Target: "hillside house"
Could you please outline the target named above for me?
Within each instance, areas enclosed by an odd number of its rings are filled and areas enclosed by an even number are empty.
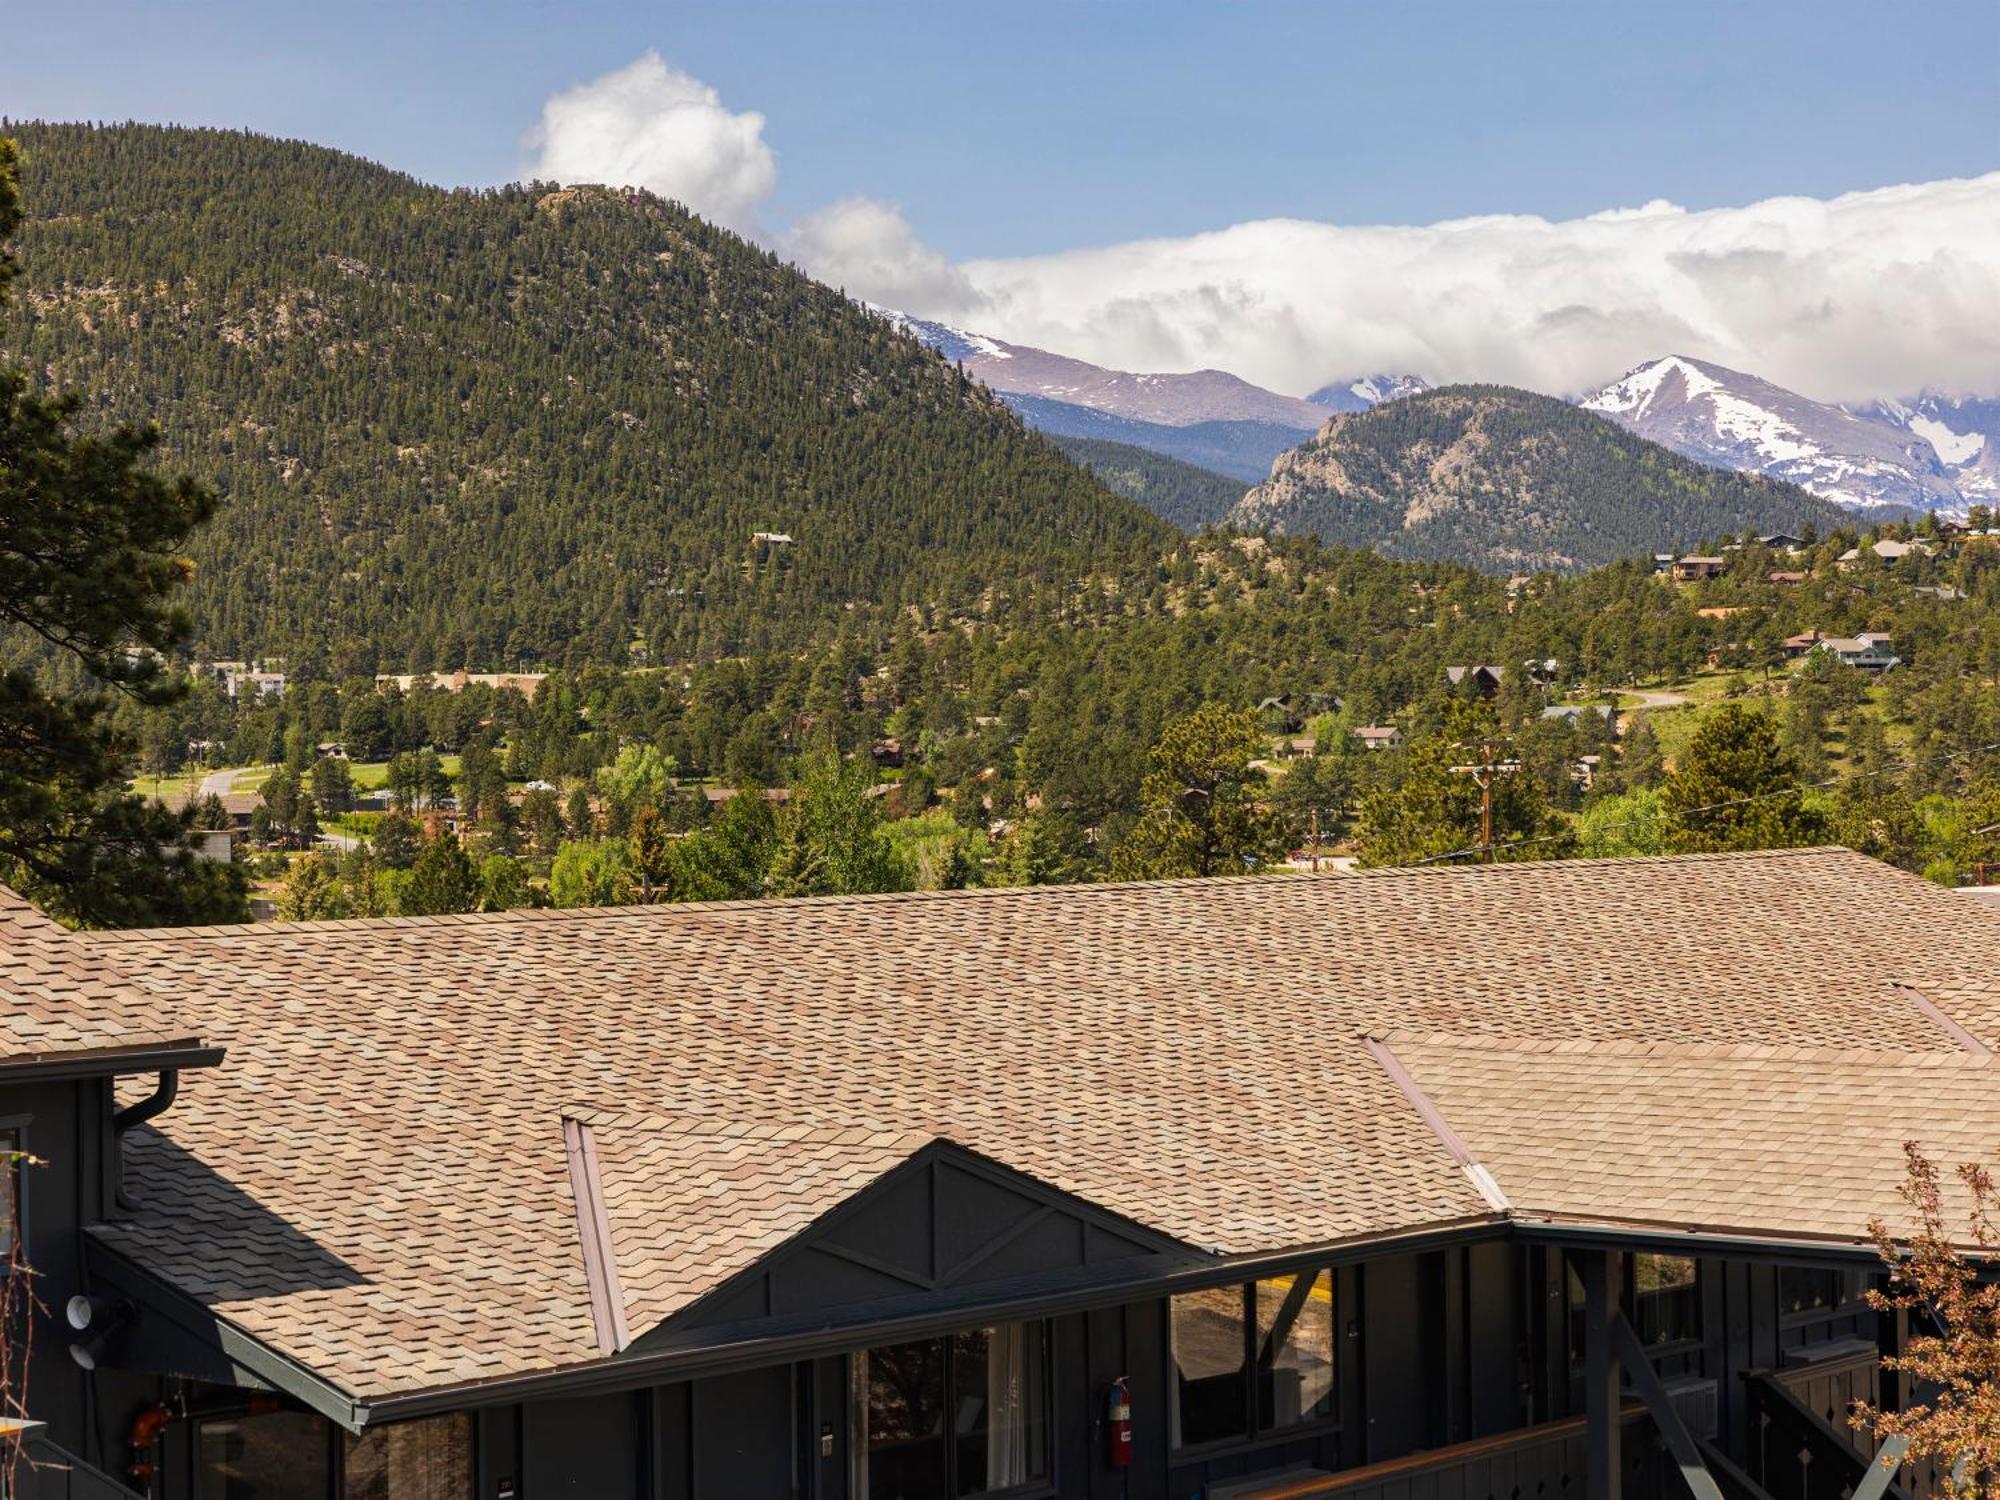
[[[1720,577],[1727,568],[1727,560],[1719,556],[1699,556],[1689,555],[1677,559],[1672,565],[1672,576],[1679,581],[1699,581]]]
[[[1490,699],[1498,693],[1503,677],[1503,668],[1484,664],[1466,666],[1449,666],[1445,668],[1446,682],[1456,689],[1468,685],[1482,698]]]
[[[1794,570],[1773,570],[1767,573],[1767,582],[1782,587],[1798,586],[1808,581],[1810,575],[1806,572]]]
[[[382,674],[375,679],[378,689],[393,686],[406,694],[419,685],[425,685],[451,693],[461,693],[471,686],[489,687],[497,691],[516,691],[532,701],[547,677],[546,673],[528,671],[483,673],[460,671],[441,676],[430,674]]]
[[[1837,560],[1837,565],[1844,570],[1851,570],[1860,565],[1869,554],[1885,562],[1894,563],[1912,555],[1926,557],[1933,555],[1933,549],[1924,543],[1882,539],[1862,548],[1851,548],[1841,554]]]
[[[1846,1397],[1907,1398],[1881,1361],[1908,1329],[1860,1300],[1879,1270],[1864,1220],[1896,1213],[1901,1141],[1922,1138],[1945,1163],[1982,1158],[2000,1136],[2000,912],[1851,853],[1823,849],[1677,858],[111,933],[68,933],[0,894],[0,1121],[40,1159],[17,1183],[45,1315],[29,1387],[50,1467],[21,1471],[21,1495],[166,1500],[886,1500],[922,1496],[1368,1500],[1437,1495],[1677,1497],[1694,1474],[1736,1500],[1852,1491],[1869,1445],[1835,1425]],[[1129,1400],[1129,1447],[1113,1441],[1113,1398]]]
[[[232,667],[218,672],[218,678],[226,695],[233,700],[239,700],[247,696],[255,698],[282,697],[286,691],[288,679],[284,672],[245,667]]]
[[[1810,649],[1828,652],[1845,665],[1873,673],[1885,672],[1900,664],[1901,658],[1893,652],[1891,637],[1883,633],[1866,632],[1854,637],[1821,637]]]
[[[1378,751],[1394,749],[1401,744],[1400,730],[1394,725],[1369,725],[1358,727],[1351,732],[1365,750]]]

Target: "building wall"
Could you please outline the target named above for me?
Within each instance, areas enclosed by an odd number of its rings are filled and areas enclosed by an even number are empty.
[[[1051,1320],[1053,1494],[1076,1500],[1208,1500],[1214,1487],[1247,1475],[1298,1467],[1334,1471],[1579,1416],[1560,1252],[1495,1242],[1344,1266],[1334,1276],[1337,1417],[1322,1427],[1195,1452],[1174,1452],[1169,1442],[1169,1317],[1166,1301],[1152,1298]],[[835,1356],[630,1392],[482,1408],[474,1416],[478,1500],[851,1500],[850,1360]],[[1663,1348],[1655,1361],[1668,1379],[1713,1379],[1720,1404],[1719,1440],[1738,1453],[1746,1440],[1730,1404],[1743,1370],[1776,1366],[1802,1347],[1873,1335],[1873,1315],[1847,1308],[1826,1316],[1787,1316],[1778,1307],[1778,1272],[1774,1267],[1709,1260],[1701,1271],[1702,1336]],[[1515,1477],[1559,1487],[1582,1460],[1577,1433],[1551,1428],[1535,1446],[1507,1460]],[[1120,1472],[1105,1461],[1104,1396],[1120,1375],[1130,1381],[1136,1438],[1132,1468]],[[163,1391],[201,1403],[229,1399],[226,1391],[158,1386],[101,1376],[112,1433],[126,1431],[131,1413]],[[158,1500],[194,1500],[188,1463],[176,1457]],[[1634,1436],[1632,1463],[1648,1464],[1655,1445]],[[186,1439],[169,1431],[169,1454],[186,1454]],[[123,1455],[114,1450],[105,1467],[122,1468]],[[295,1500],[329,1500],[302,1490]]]
[[[58,1439],[84,1432],[92,1415],[90,1381],[67,1354],[71,1333],[62,1319],[68,1298],[85,1291],[77,1249],[79,1225],[103,1216],[110,1205],[105,1147],[110,1109],[109,1083],[103,1080],[0,1086],[0,1124],[20,1128],[24,1149],[40,1163],[21,1168],[21,1203],[28,1263],[35,1272],[34,1295],[39,1305],[32,1341],[25,1403]]]

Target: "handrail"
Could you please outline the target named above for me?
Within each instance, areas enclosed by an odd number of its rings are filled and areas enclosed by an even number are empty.
[[[110,1475],[84,1461],[47,1438],[40,1436],[29,1439],[24,1459],[12,1476],[13,1496],[20,1500],[113,1500],[143,1500],[138,1493]]]
[[[1823,1459],[1842,1467],[1843,1493],[1868,1475],[1875,1460],[1797,1396],[1780,1374],[1770,1371],[1747,1371],[1743,1376],[1754,1411],[1776,1424],[1782,1425],[1805,1446],[1816,1462]],[[1905,1491],[1892,1484],[1885,1493],[1885,1500],[1910,1500]]]

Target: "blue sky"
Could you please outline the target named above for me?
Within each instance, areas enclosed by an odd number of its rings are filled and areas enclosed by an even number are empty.
[[[732,0],[710,4],[606,0],[0,0],[0,115],[234,125],[345,148],[444,185],[490,185],[522,175],[645,186],[757,239],[854,296],[1133,371],[1218,367],[1291,394],[1368,372],[1495,380],[1576,395],[1666,352],[1706,358],[1829,400],[2000,388],[2000,0],[1255,0],[1199,4],[1178,0]]]
[[[799,0],[714,2],[377,0],[0,0],[0,109],[13,116],[127,118],[245,126],[346,147],[440,183],[488,183],[513,177],[544,98],[657,50],[668,63],[714,86],[729,109],[762,111],[779,178],[766,214],[780,225],[838,196],[861,193],[898,204],[928,244],[954,259],[1029,254],[1152,235],[1179,235],[1272,215],[1348,223],[1416,223],[1498,211],[1566,217],[1662,197],[1695,208],[1981,173],[2000,165],[2000,5],[1991,0],[1924,0],[1902,7],[1834,0],[1578,0],[1565,4],[1453,0],[1208,4],[1098,0],[836,4]]]

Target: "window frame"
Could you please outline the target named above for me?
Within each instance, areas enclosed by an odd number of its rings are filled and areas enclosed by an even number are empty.
[[[1650,1356],[1678,1354],[1705,1348],[1707,1327],[1706,1286],[1702,1258],[1698,1256],[1639,1251],[1625,1257],[1625,1288],[1632,1329]],[[1689,1296],[1694,1314],[1694,1332],[1676,1338],[1646,1343],[1640,1321],[1639,1293],[1637,1286],[1637,1267],[1640,1257],[1649,1255],[1654,1258],[1685,1261],[1692,1267],[1693,1277],[1687,1287],[1664,1295]]]
[[[1056,1428],[1056,1385],[1055,1321],[1045,1318],[1017,1318],[978,1323],[940,1335],[850,1350],[847,1357],[849,1471],[847,1487],[853,1500],[866,1500],[868,1452],[868,1358],[877,1349],[909,1344],[936,1343],[942,1346],[941,1377],[948,1414],[957,1410],[958,1339],[965,1333],[1011,1325],[1040,1327],[1042,1374],[1040,1399],[1046,1475],[1023,1483],[966,1497],[958,1496],[958,1445],[955,1431],[944,1434],[946,1500],[1038,1500],[1058,1494],[1061,1441]]]
[[[7,1190],[11,1195],[11,1227],[20,1244],[25,1246],[31,1243],[26,1168],[31,1153],[30,1132],[33,1116],[27,1113],[0,1116],[0,1137],[12,1135],[13,1143],[0,1149],[15,1153],[15,1159],[6,1166]],[[0,1262],[12,1253],[6,1242],[7,1224],[0,1223]]]
[[[1776,1269],[1774,1296],[1778,1303],[1779,1326],[1788,1329],[1831,1320],[1852,1317],[1867,1311],[1866,1294],[1869,1278],[1867,1272],[1842,1268],[1779,1265]],[[1810,1308],[1793,1311],[1783,1307],[1782,1278],[1786,1270],[1822,1272],[1840,1277],[1842,1292],[1841,1300],[1822,1308]]]
[[[1164,1300],[1165,1399],[1168,1403],[1169,1453],[1172,1460],[1199,1459],[1248,1452],[1293,1441],[1336,1433],[1342,1429],[1341,1393],[1344,1383],[1341,1361],[1340,1278],[1336,1266],[1322,1265],[1233,1284],[1240,1293],[1244,1340],[1244,1425],[1242,1433],[1191,1444],[1179,1441],[1179,1368],[1174,1348],[1172,1294]],[[1285,1275],[1326,1280],[1331,1301],[1329,1366],[1333,1379],[1326,1415],[1283,1425],[1260,1426],[1259,1342],[1257,1288],[1260,1281],[1285,1279]]]
[[[1640,1331],[1636,1269],[1639,1255],[1665,1252],[1633,1252],[1622,1256],[1618,1302],[1649,1357],[1679,1355],[1706,1349],[1708,1314],[1706,1301],[1703,1257],[1670,1255],[1666,1258],[1688,1260],[1696,1271],[1691,1290],[1698,1327],[1693,1335],[1667,1341],[1646,1343]],[[1561,1255],[1563,1299],[1562,1307],[1565,1365],[1572,1378],[1585,1367],[1587,1351],[1582,1347],[1577,1321],[1582,1312],[1576,1298],[1581,1288],[1581,1273],[1570,1253]]]
[[[262,1411],[246,1401],[188,1413],[183,1419],[187,1433],[183,1460],[187,1495],[197,1495],[204,1478],[201,1430],[210,1423],[253,1420],[259,1417],[286,1414],[318,1417],[323,1427],[326,1450],[326,1485],[318,1500],[348,1500],[349,1457],[357,1436],[311,1408],[299,1404],[279,1405]],[[461,1500],[476,1500],[479,1494],[480,1420],[476,1410],[466,1407],[404,1420],[411,1422],[433,1422],[450,1419],[463,1420],[467,1461],[467,1485]],[[402,1423],[381,1424],[370,1430],[381,1433]]]

